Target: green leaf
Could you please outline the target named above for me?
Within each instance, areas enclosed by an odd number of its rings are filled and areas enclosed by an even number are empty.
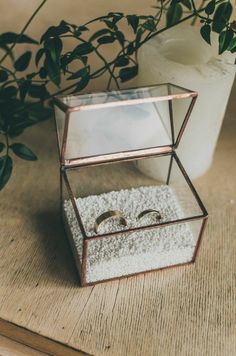
[[[123,68],[119,71],[119,75],[121,82],[125,82],[135,77],[138,73],[138,65],[135,65],[135,66]]]
[[[45,87],[45,85],[43,84],[31,84],[28,91],[29,95],[30,96],[34,98],[38,98],[42,100],[46,100],[50,95]]]
[[[37,74],[36,72],[34,72],[26,74],[26,76],[27,80],[31,81]]]
[[[4,189],[3,188],[7,183],[12,173],[12,161],[11,157],[7,155],[7,156],[0,157],[0,190]]]
[[[230,2],[223,2],[225,3],[221,3],[217,8],[214,14],[212,26],[212,30],[218,33],[219,33],[224,29],[230,18],[233,10],[233,8]]]
[[[204,40],[209,44],[211,44],[211,36],[210,38],[211,33],[211,29],[210,25],[205,24],[205,25],[202,26],[200,30],[201,35]]]
[[[20,135],[24,132],[24,128],[31,126],[29,124],[26,126],[19,127],[15,128],[15,127],[9,129],[11,130],[8,130],[8,133],[10,138],[14,138]]]
[[[110,15],[113,17],[112,22],[115,26],[117,22],[121,20],[124,16],[122,13],[110,13],[107,15],[111,16]]]
[[[15,155],[21,158],[22,159],[26,160],[33,161],[37,160],[37,157],[28,147],[23,144],[19,143],[15,143],[11,145],[10,146],[11,150],[15,153]]]
[[[55,38],[50,38],[45,41],[44,43],[44,47],[48,49],[50,51],[52,60],[57,63],[59,63],[60,57],[60,56],[62,49],[63,45],[61,39],[58,37],[53,37]]]
[[[28,92],[30,86],[30,82],[29,80],[25,80],[21,83],[20,83],[19,87],[20,93],[20,97],[23,102]]]
[[[43,104],[39,103],[33,103],[35,104],[30,103],[27,109],[29,114],[30,119],[37,122],[39,121],[43,121],[49,118],[53,115],[53,109],[48,107],[45,107]]]
[[[132,55],[135,51],[134,43],[132,41],[127,47],[126,51],[128,55]]]
[[[228,49],[228,48],[230,44],[232,39],[233,39],[234,33],[232,29],[227,29],[229,30],[223,31],[221,32],[219,38],[219,54],[221,54]]]
[[[10,98],[15,97],[17,94],[17,89],[16,87],[11,85],[12,86],[8,86],[0,90],[0,98],[2,99],[6,99],[6,100]]]
[[[70,54],[67,53],[65,54],[61,57],[61,67],[64,71],[64,75],[65,73],[65,71],[69,63],[70,63],[74,60],[74,56],[73,56]]]
[[[112,36],[105,36],[98,38],[98,43],[101,44],[113,43],[115,40],[116,39]]]
[[[91,43],[83,43],[79,45],[73,50],[73,54],[76,54],[78,56],[82,56],[90,53],[94,51],[94,48]]]
[[[4,82],[8,79],[8,75],[7,71],[3,70],[0,70],[0,82]]]
[[[155,29],[156,25],[154,20],[153,19],[149,19],[141,26],[147,30],[152,31]]]
[[[112,29],[117,30],[117,26],[111,21],[106,19],[102,19],[102,21],[106,24],[108,28]]]
[[[23,133],[24,129],[25,129],[36,124],[43,120],[40,120],[34,117],[30,116],[30,112],[25,109],[24,111],[20,112],[19,113],[15,119],[15,120],[11,125],[9,130],[8,128],[8,133],[11,138],[16,138],[14,137],[18,136]],[[32,104],[31,102],[30,106]]]
[[[88,84],[90,80],[90,76],[88,75],[86,76],[81,78],[80,82],[76,85],[75,90],[74,89],[73,93],[79,92],[85,88]]]
[[[117,16],[122,17],[125,15],[121,12],[110,12],[109,11],[108,16]]]
[[[35,63],[37,67],[39,63],[39,62],[43,55],[47,53],[47,49],[46,51],[45,48],[40,48],[38,52],[36,54],[35,59]]]
[[[121,56],[117,58],[115,63],[116,67],[120,67],[127,66],[129,63],[129,58],[124,56]]]
[[[12,52],[9,48],[9,46],[1,42],[1,38],[0,41],[0,49],[3,49],[9,56],[13,63],[14,60],[14,57]]]
[[[68,77],[68,80],[71,80],[83,77],[87,75],[89,71],[90,67],[88,66],[89,67],[85,67],[72,74],[72,75]]]
[[[40,44],[41,43],[48,39],[52,37],[56,37],[66,33],[69,32],[70,32],[70,28],[65,22],[61,22],[58,26],[53,26],[49,27],[46,31],[42,36],[40,40]]]
[[[190,0],[181,0],[180,2],[186,7],[190,10],[192,9],[192,5]]]
[[[117,39],[122,47],[124,46],[125,38],[124,34],[120,31],[116,31],[118,32],[115,32],[115,35]]]
[[[215,8],[215,0],[211,0],[213,1],[210,1],[207,5],[205,9],[205,13],[208,15],[210,15],[214,12]]]
[[[181,19],[183,12],[181,5],[178,3],[172,3],[168,9],[166,16],[167,26],[172,26],[178,22]]]
[[[52,60],[51,55],[50,53],[46,53],[46,57],[44,62],[44,66],[47,72],[49,77],[53,83],[57,86],[59,86],[61,81],[61,76],[60,69],[59,65]]]
[[[14,69],[15,67],[16,71],[24,71],[28,66],[30,62],[32,56],[32,52],[30,51],[28,51],[26,52],[18,58],[14,64]]]
[[[4,149],[5,148],[5,144],[1,142],[0,143],[0,151],[1,153]]]
[[[16,33],[12,32],[7,32],[0,35],[0,42],[4,43],[5,44],[19,43],[23,43],[38,44],[38,42],[30,37],[24,34],[20,35]]]
[[[138,32],[137,31],[137,30],[139,23],[139,17],[136,15],[127,15],[127,21],[129,25],[133,28],[134,33]]]
[[[81,26],[80,27],[79,25],[78,30],[82,32],[90,30],[88,29],[89,28],[83,25]]]
[[[96,39],[106,34],[111,34],[113,33],[110,29],[104,28],[106,29],[102,29],[98,31],[97,31],[89,38],[89,42],[91,42]]]
[[[47,72],[45,68],[43,67],[41,67],[39,71],[39,75],[41,79],[45,79],[46,78],[48,73]]]
[[[228,49],[231,53],[235,53],[236,51],[236,37],[234,37],[231,41],[228,47]]]

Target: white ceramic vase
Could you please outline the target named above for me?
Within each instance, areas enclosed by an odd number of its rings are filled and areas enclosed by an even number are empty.
[[[218,49],[217,36],[212,35],[212,46],[209,46],[201,37],[198,28],[192,26],[180,25],[166,31],[160,35],[154,38],[141,47],[138,54],[140,70],[135,84],[140,85],[144,85],[164,83],[168,82],[197,91],[198,93],[198,98],[181,142],[178,149],[178,154],[186,169],[192,179],[196,178],[204,174],[210,166],[213,158],[215,148],[225,112],[235,75],[234,57],[229,53],[225,53],[220,56],[217,53]],[[162,167],[158,165],[151,159],[145,162],[138,163],[139,169],[150,176],[158,179]]]

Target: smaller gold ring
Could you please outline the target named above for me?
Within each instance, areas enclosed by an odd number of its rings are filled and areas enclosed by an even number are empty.
[[[122,224],[123,226],[127,226],[127,221],[122,212],[117,210],[113,211],[112,210],[105,212],[101,214],[101,215],[96,218],[94,226],[94,230],[97,235],[98,233],[98,231],[101,224],[105,221],[111,218],[118,218],[121,225]]]
[[[148,209],[143,211],[138,215],[137,220],[138,218],[138,220],[142,218],[146,215],[151,213],[155,213],[158,220],[159,222],[162,218],[162,217],[159,211],[154,209]]]

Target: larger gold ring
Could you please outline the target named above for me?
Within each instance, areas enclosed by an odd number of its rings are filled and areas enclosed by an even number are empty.
[[[156,215],[157,220],[159,221],[163,218],[162,217],[159,211],[154,209],[149,209],[142,211],[138,216],[137,218],[138,220],[144,217],[145,215],[149,214],[153,213],[151,214],[155,213]]]
[[[117,210],[118,211],[114,211],[110,210],[110,211],[105,212],[101,214],[101,215],[96,218],[94,226],[94,230],[97,235],[98,233],[98,231],[101,224],[105,221],[111,218],[118,218],[121,225],[122,224],[123,226],[127,226],[127,221],[122,212]]]

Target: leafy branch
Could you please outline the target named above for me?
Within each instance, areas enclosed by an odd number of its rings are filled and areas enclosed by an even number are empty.
[[[90,81],[104,75],[107,79],[107,90],[114,84],[118,89],[121,84],[135,77],[138,73],[137,53],[139,48],[152,38],[174,26],[191,19],[194,21],[199,20],[202,25],[200,29],[200,34],[207,43],[211,44],[211,33],[216,32],[219,36],[219,54],[225,51],[236,52],[236,22],[232,20],[233,7],[229,0],[203,0],[200,9],[196,7],[194,0],[157,0],[157,11],[156,15],[126,15],[120,12],[112,12],[81,25],[61,21],[58,25],[49,27],[38,41],[25,34],[26,30],[47,0],[43,0],[34,12],[20,33],[7,32],[0,34],[0,49],[4,52],[0,62],[0,134],[3,138],[3,142],[0,142],[0,190],[5,186],[11,176],[13,167],[12,153],[22,159],[34,161],[38,158],[30,149],[20,142],[15,142],[16,138],[27,128],[51,117],[52,113],[51,97],[63,93],[73,93],[83,91]],[[15,47],[23,44],[30,44],[36,47],[36,54],[29,50],[16,57],[14,51]],[[107,60],[104,50],[109,46],[116,50],[112,59]],[[92,63],[94,56],[98,58],[100,65],[97,69],[93,70]],[[65,51],[65,43],[69,40],[73,43],[70,51]],[[92,31],[94,24],[101,26],[96,32]],[[130,34],[126,37],[124,27],[130,28]],[[12,61],[10,65],[5,64],[7,57]],[[62,79],[69,83],[61,87]],[[165,25],[160,27],[163,17],[165,18]],[[29,66],[34,67],[34,71],[28,71]]]

